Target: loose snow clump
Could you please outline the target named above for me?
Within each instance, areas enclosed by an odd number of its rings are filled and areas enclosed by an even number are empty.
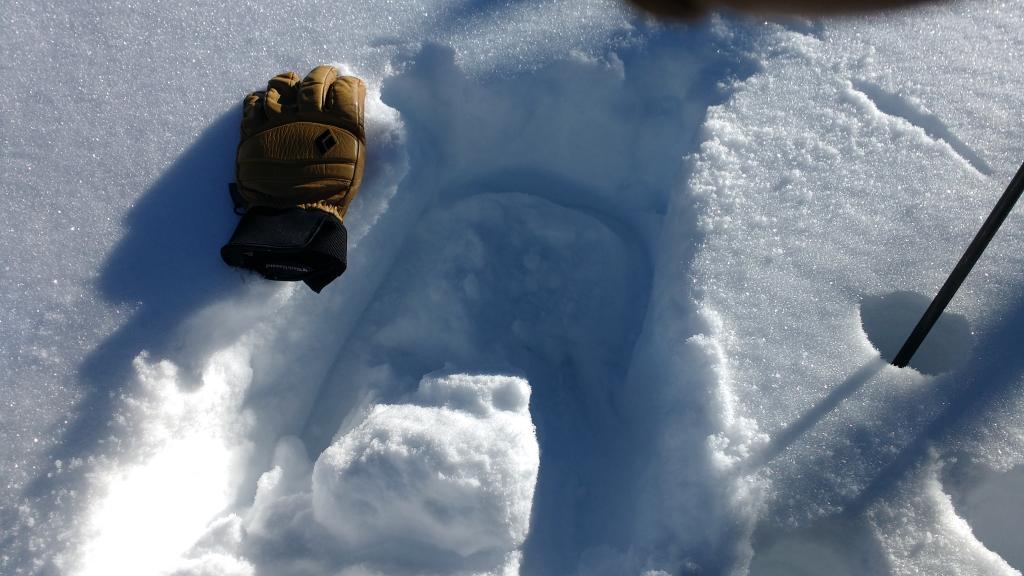
[[[516,377],[455,375],[421,380],[415,404],[377,405],[362,423],[335,441],[318,459],[313,472],[314,517],[345,544],[362,549],[388,548],[389,557],[401,556],[403,550],[416,549],[437,556],[502,556],[517,549],[526,538],[539,463],[539,451],[528,407],[530,388],[526,381]]]

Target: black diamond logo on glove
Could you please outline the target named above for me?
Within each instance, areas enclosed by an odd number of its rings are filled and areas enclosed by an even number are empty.
[[[326,130],[318,136],[315,141],[317,147],[322,157],[337,144],[337,141],[329,130]]]

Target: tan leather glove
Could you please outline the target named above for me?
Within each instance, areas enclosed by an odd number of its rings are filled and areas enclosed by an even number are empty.
[[[304,282],[317,292],[344,272],[347,266],[347,233],[342,220],[359,189],[363,174],[365,158],[364,106],[366,86],[359,78],[339,75],[333,66],[317,66],[302,80],[293,72],[279,74],[270,80],[266,90],[249,94],[244,100],[240,142],[236,162],[237,193],[247,209],[228,244],[221,249],[222,258],[230,265],[256,271],[268,279]]]
[[[366,90],[363,80],[350,76],[339,76],[334,66],[315,67],[302,81],[294,72],[281,73],[270,80],[266,90],[249,94],[244,100],[241,140],[237,155],[237,180],[239,193],[252,206],[288,207],[293,206],[323,210],[343,219],[350,203],[358,192],[364,170],[365,148],[364,109]]]

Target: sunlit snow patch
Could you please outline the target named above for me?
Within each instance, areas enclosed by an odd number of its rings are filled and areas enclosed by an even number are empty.
[[[139,393],[126,401],[126,411],[121,417],[136,443],[137,461],[131,464],[102,466],[93,479],[104,495],[92,508],[88,522],[88,533],[78,573],[83,576],[119,574],[158,574],[169,570],[204,530],[211,518],[230,504],[235,492],[233,470],[248,452],[248,444],[236,436],[244,432],[245,424],[241,409],[243,394],[252,376],[247,348],[242,344],[213,355],[202,375],[201,385],[191,390],[182,385],[178,367],[167,361],[151,363],[143,353],[134,362],[139,382]]]
[[[515,557],[527,534],[540,453],[528,409],[530,389],[526,381],[516,377],[456,375],[424,378],[414,399],[417,404],[377,405],[362,423],[338,439],[318,459],[313,474],[314,517],[345,545],[364,550],[375,550],[388,561],[400,561],[405,555],[421,564],[425,557],[435,557],[438,563],[450,565],[453,559],[463,559],[475,565],[498,564]]]

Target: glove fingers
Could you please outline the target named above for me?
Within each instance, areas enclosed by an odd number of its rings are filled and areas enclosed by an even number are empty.
[[[330,93],[327,100],[329,111],[342,117],[345,124],[355,128],[355,134],[360,138],[364,138],[364,114],[366,87],[361,79],[351,76],[341,76],[331,86]]]
[[[299,106],[301,111],[307,113],[316,113],[324,111],[328,88],[333,85],[337,76],[337,71],[333,66],[321,65],[313,69],[302,82],[299,97]]]
[[[249,93],[243,102],[243,116],[241,126],[243,135],[255,132],[258,128],[266,119],[264,111],[265,91]]]
[[[273,118],[289,112],[296,106],[299,77],[293,72],[286,72],[276,76],[269,81],[264,104],[265,112],[268,118]]]

